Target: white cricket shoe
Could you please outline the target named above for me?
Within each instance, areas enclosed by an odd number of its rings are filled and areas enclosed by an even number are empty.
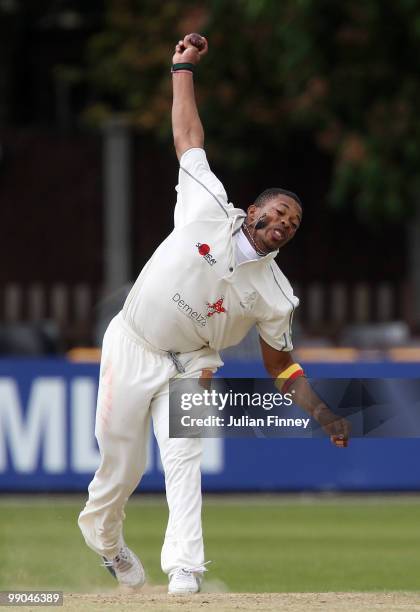
[[[121,586],[136,588],[140,588],[144,585],[146,578],[144,569],[138,557],[124,544],[116,556],[110,560],[103,556],[103,564],[118,581]]]
[[[169,579],[168,594],[193,594],[198,592],[201,590],[202,576],[203,572],[208,570],[204,566],[204,565],[194,568],[180,568],[175,570],[169,574]]]

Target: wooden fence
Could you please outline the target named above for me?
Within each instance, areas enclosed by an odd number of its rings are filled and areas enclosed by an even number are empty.
[[[320,283],[315,283],[305,286],[295,286],[295,293],[300,297],[300,305],[296,312],[296,319],[305,332],[331,334],[348,324],[380,322],[395,320],[405,320],[410,323],[409,295],[407,287],[403,282],[399,285],[389,283],[373,284],[361,283],[352,285],[340,284],[324,285]],[[27,321],[53,320],[57,325],[68,347],[79,343],[87,345],[93,341],[93,329],[97,314],[98,305],[104,297],[101,287],[83,283],[72,285],[57,283],[50,286],[34,283],[28,285],[9,283],[0,288],[0,322],[7,323]]]

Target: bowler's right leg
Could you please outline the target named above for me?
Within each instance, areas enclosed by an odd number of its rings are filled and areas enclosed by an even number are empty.
[[[79,525],[88,546],[108,561],[108,565],[117,557],[122,559],[121,566],[127,566],[123,563],[126,550],[123,534],[124,507],[131,494],[137,486],[145,470],[150,427],[150,401],[162,376],[168,376],[168,372],[163,372],[161,356],[151,353],[135,342],[124,333],[117,316],[111,323],[104,337],[99,386],[95,433],[98,441],[101,458],[101,462],[89,487],[89,499],[79,517]],[[115,562],[110,570],[118,570]],[[169,371],[172,364],[167,359]]]

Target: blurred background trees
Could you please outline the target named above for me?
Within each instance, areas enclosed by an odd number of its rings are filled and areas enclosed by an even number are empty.
[[[420,129],[417,105],[420,95],[418,60],[420,53],[420,3],[416,0],[367,0],[361,3],[356,0],[210,0],[202,4],[192,0],[40,0],[37,4],[20,0],[0,0],[0,170],[1,224],[18,230],[32,255],[33,274],[41,281],[102,283],[104,254],[101,152],[104,121],[116,117],[130,124],[133,135],[133,191],[131,269],[133,278],[172,225],[173,186],[176,180],[176,161],[172,152],[170,118],[171,94],[170,62],[175,42],[187,32],[198,31],[208,36],[210,49],[195,77],[209,158],[235,204],[245,208],[261,189],[280,184],[298,192],[305,204],[305,222],[291,248],[280,253],[279,262],[302,298],[301,316],[305,322],[314,310],[306,292],[314,282],[322,284],[326,325],[318,328],[329,334],[336,324],[331,322],[333,282],[344,286],[340,303],[351,304],[353,288],[362,283],[371,296],[361,318],[406,319],[413,329],[420,329],[420,175]],[[28,267],[18,254],[8,259],[14,280],[27,281]],[[387,282],[387,306],[381,310],[376,293]],[[144,224],[152,204],[159,213],[154,223]],[[29,188],[15,179],[23,174],[32,177]],[[0,248],[1,257],[8,257],[11,247],[5,242]],[[31,218],[31,223],[23,226],[15,220],[20,216]],[[358,308],[349,306],[344,317],[351,318]]]
[[[99,119],[109,112],[126,112],[141,130],[151,132],[158,138],[170,138],[169,108],[171,93],[167,72],[174,43],[188,31],[200,31],[209,38],[210,52],[197,76],[200,105],[207,130],[208,145],[213,153],[233,168],[250,169],[269,151],[285,150],[295,131],[308,130],[317,147],[332,157],[334,170],[329,194],[331,203],[340,206],[351,200],[361,217],[376,222],[383,217],[395,219],[412,212],[420,190],[420,120],[417,109],[420,92],[419,66],[420,48],[420,6],[417,0],[359,2],[348,0],[338,3],[332,0],[234,0],[230,2],[215,0],[200,6],[195,2],[172,0],[158,5],[152,0],[108,0],[103,30],[92,37],[88,46],[89,66],[88,77],[97,97],[87,112],[90,119]]]

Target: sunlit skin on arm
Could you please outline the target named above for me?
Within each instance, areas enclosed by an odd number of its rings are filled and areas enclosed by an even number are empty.
[[[191,148],[203,148],[204,144],[204,130],[199,115],[195,99],[193,75],[191,71],[176,71],[172,75],[173,87],[172,126],[175,149],[179,160],[183,153]],[[175,49],[175,53],[172,59],[172,64],[185,63],[189,63],[197,65],[203,55],[207,53],[208,45],[205,38],[205,47],[200,51],[190,43],[186,37],[183,41],[179,41]]]

